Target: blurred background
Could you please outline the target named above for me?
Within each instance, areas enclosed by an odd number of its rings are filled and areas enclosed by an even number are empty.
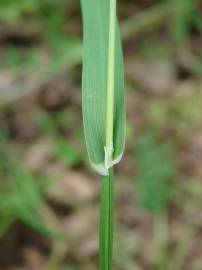
[[[0,0],[0,270],[98,270],[98,230],[100,187],[100,178],[89,166],[83,133],[81,103],[81,72],[82,26],[80,6],[79,0]],[[114,270],[202,270],[202,0],[119,0],[118,5],[125,59],[126,96],[127,110],[127,142],[124,158],[116,168],[116,213]]]

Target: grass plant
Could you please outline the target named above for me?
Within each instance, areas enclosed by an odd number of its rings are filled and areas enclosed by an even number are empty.
[[[83,70],[82,92],[83,114],[84,129],[87,148],[91,166],[98,172],[103,175],[101,193],[100,226],[100,238],[99,242],[100,252],[100,270],[108,270],[112,269],[113,244],[113,230],[114,216],[113,212],[114,206],[114,181],[113,166],[120,161],[123,153],[125,140],[125,113],[124,90],[123,59],[118,25],[116,17],[116,0],[107,0],[99,1],[81,0],[82,7],[84,30]]]

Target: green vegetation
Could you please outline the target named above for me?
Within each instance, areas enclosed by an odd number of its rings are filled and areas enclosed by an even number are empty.
[[[149,134],[145,134],[140,138],[137,141],[135,150],[138,167],[138,187],[139,203],[145,208],[153,214],[158,215],[166,212],[167,207],[172,195],[172,185],[171,180],[173,180],[175,176],[174,174],[176,170],[175,165],[172,160],[170,154],[171,150],[171,146],[169,144],[161,143],[157,143],[154,135],[147,133]]]
[[[113,212],[114,198],[113,193],[114,187],[114,182],[113,165],[119,162],[122,157],[125,143],[125,118],[123,64],[120,36],[117,24],[116,11],[116,0],[106,0],[101,3],[89,1],[81,1],[82,5],[84,29],[84,45],[83,68],[82,94],[83,116],[84,129],[87,148],[90,161],[93,168],[105,178],[102,181],[101,197],[100,224],[100,270],[112,270],[113,245],[113,229],[114,217]]]
[[[202,32],[201,0],[159,0],[145,1],[121,0],[116,2],[124,50],[125,82],[127,113],[126,147],[123,160],[100,181],[100,177],[91,169],[88,154],[92,163],[108,169],[123,151],[125,136],[123,82],[123,68],[120,39],[117,26],[116,40],[114,44],[114,9],[109,8],[110,1],[86,0],[81,1],[85,10],[84,29],[82,34],[81,2],[77,0],[0,0],[0,171],[0,268],[10,270],[16,268],[44,270],[97,270],[100,256],[100,269],[129,270],[170,270],[201,270],[201,239],[202,171],[202,112],[201,108],[202,92],[201,84],[202,62],[201,38]],[[83,104],[85,137],[82,122],[81,78],[83,61],[84,66],[83,83]],[[98,238],[100,196],[101,200],[100,219],[100,244]],[[111,9],[112,21],[109,41],[109,13]],[[82,35],[84,35],[84,62],[82,58]],[[105,165],[105,152],[110,153]],[[109,151],[113,142],[114,152]],[[114,241],[113,261],[112,256],[113,237]],[[86,139],[88,151],[84,149]],[[117,221],[113,225],[114,214]]]
[[[147,133],[136,141],[135,155],[137,160],[138,169],[138,173],[137,177],[138,181],[137,185],[138,193],[137,191],[139,204],[153,216],[153,232],[154,236],[153,253],[153,263],[156,269],[165,269],[165,264],[168,270],[169,261],[168,250],[169,229],[168,228],[168,204],[171,200],[174,192],[173,184],[173,179],[175,178],[176,166],[171,157],[171,145],[164,143],[157,143],[157,137],[150,133]]]
[[[40,187],[29,172],[23,166],[11,153],[11,149],[8,143],[9,142],[2,138],[2,133],[1,135],[0,146],[1,168],[1,176],[6,178],[6,183],[1,183],[0,198],[0,214],[3,221],[0,225],[1,237],[13,222],[17,219],[19,219],[23,222],[44,234],[50,235],[50,229],[45,225],[40,212],[44,205],[43,193]]]

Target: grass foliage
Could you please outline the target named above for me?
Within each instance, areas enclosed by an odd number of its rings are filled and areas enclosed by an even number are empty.
[[[135,155],[137,160],[138,166],[138,185],[137,183],[138,191],[138,197],[140,205],[146,209],[153,214],[161,214],[166,212],[168,203],[171,198],[172,194],[172,181],[174,178],[176,169],[173,161],[171,158],[171,152],[172,148],[171,145],[163,143],[161,144],[157,143],[156,137],[151,133],[147,133],[137,140],[135,151]]]
[[[173,181],[176,177],[177,166],[173,156],[173,150],[177,149],[196,131],[201,129],[201,91],[200,86],[194,86],[192,90],[185,95],[168,98],[155,98],[145,97],[146,112],[151,132],[144,133],[135,143],[135,153],[130,159],[137,163],[137,186],[135,190],[140,206],[150,213],[154,222],[154,236],[155,240],[151,247],[156,251],[148,255],[151,259],[155,269],[184,269],[184,262],[189,251],[193,239],[192,230],[197,230],[196,226],[187,226],[181,237],[172,252],[173,258],[171,263],[167,247],[169,242],[166,238],[168,231],[168,206],[174,194]],[[108,106],[114,103],[112,120],[109,125],[114,149],[112,160],[117,159],[123,152],[124,144],[125,120],[123,86],[123,63],[118,25],[116,27],[115,62],[111,56],[112,71],[115,75],[109,76],[109,10],[109,0],[82,0],[84,23],[84,57],[83,94],[84,122],[88,152],[91,162],[96,165],[101,164],[105,167],[106,126],[107,114],[107,90],[112,87],[114,98]],[[25,23],[36,22],[43,28],[39,43],[35,42],[30,46],[24,46],[8,43],[0,65],[1,70],[8,70],[13,74],[27,71],[33,76],[38,76],[35,81],[40,81],[40,76],[45,77],[46,73],[54,74],[65,73],[71,67],[81,63],[81,40],[71,27],[69,17],[72,10],[68,8],[73,5],[76,11],[80,10],[80,0],[62,0],[58,1],[46,0],[1,0],[0,5],[0,21],[12,27],[24,27]],[[128,33],[137,33],[137,46],[134,50],[134,55],[143,53],[145,58],[152,57],[169,58],[173,65],[179,60],[178,55],[185,51],[190,57],[188,70],[194,75],[202,75],[202,53],[192,49],[192,37],[202,32],[201,0],[175,0],[170,2],[162,1],[151,1],[151,5],[128,18],[124,15],[122,33],[129,38]],[[51,236],[48,219],[44,218],[42,214],[47,205],[44,188],[38,178],[33,175],[14,154],[10,138],[3,131],[1,125],[0,144],[0,238],[4,237],[14,222],[19,221],[34,230],[46,236]],[[84,152],[74,148],[60,131],[67,126],[71,129],[75,126],[74,117],[78,112],[74,113],[68,107],[69,115],[61,113],[56,120],[51,113],[42,123],[42,136],[49,137],[53,147],[53,155],[69,169],[73,169],[86,163],[87,157]],[[114,194],[113,171],[102,179],[100,226],[100,270],[110,270],[112,266],[113,232],[113,214]],[[190,213],[195,216],[200,212],[201,198],[200,181],[196,182],[193,176],[191,186],[188,180],[181,189],[179,182],[177,196],[173,199],[181,212],[185,211],[183,220],[190,217]],[[126,229],[121,235],[123,242],[126,241],[125,247],[115,259],[116,263],[120,269],[140,269],[138,260],[134,264],[134,246],[131,239],[126,240]],[[172,134],[172,143],[162,143],[156,134]],[[83,144],[85,139],[76,137],[82,131],[77,126],[74,135],[77,142]],[[68,264],[64,269],[73,270],[77,269],[71,261],[72,267]],[[200,260],[195,268],[200,270]],[[92,269],[82,265],[81,269]],[[165,33],[161,36],[161,26]],[[141,258],[141,254],[137,253],[137,258]],[[159,35],[163,41],[159,43]],[[120,6],[125,2],[120,0]],[[148,23],[148,17],[153,23]],[[187,194],[191,198],[187,201]],[[145,23],[149,30],[144,28]],[[142,36],[142,30],[146,30]]]
[[[119,160],[123,152],[125,141],[125,116],[124,93],[123,63],[122,52],[118,27],[114,21],[114,27],[110,28],[111,24],[110,13],[111,9],[114,9],[113,5],[111,6],[112,1],[105,0],[100,3],[97,1],[81,1],[83,13],[84,31],[83,73],[82,87],[83,119],[86,142],[90,161],[93,167],[102,174],[106,176],[108,168]],[[95,23],[91,24],[93,20]]]
[[[99,240],[100,246],[100,270],[108,270],[112,269],[113,244],[113,206],[114,202],[113,189],[114,182],[113,171],[113,165],[119,162],[124,150],[125,140],[125,115],[124,92],[124,80],[122,51],[120,37],[116,15],[116,0],[91,1],[81,0],[84,29],[83,73],[82,86],[82,101],[84,130],[87,148],[90,161],[95,170],[104,176],[102,181],[101,198],[100,223],[100,236]]]
[[[4,222],[0,224],[0,231],[2,236],[14,221],[19,220],[36,230],[46,235],[50,235],[50,232],[47,226],[44,222],[41,214],[42,214],[41,210],[43,209],[44,205],[43,193],[38,183],[32,176],[17,159],[13,155],[10,148],[9,143],[1,134],[0,143],[0,151],[1,165],[0,169],[1,173],[1,177],[6,178],[6,182],[1,182],[0,191],[0,215]]]

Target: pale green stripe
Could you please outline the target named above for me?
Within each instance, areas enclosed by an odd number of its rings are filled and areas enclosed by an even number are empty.
[[[116,0],[110,0],[110,8],[109,29],[109,35],[108,56],[108,68],[107,89],[107,103],[106,124],[106,149],[114,148],[113,147],[113,131],[114,111],[114,94],[115,66],[115,43],[116,23]]]

